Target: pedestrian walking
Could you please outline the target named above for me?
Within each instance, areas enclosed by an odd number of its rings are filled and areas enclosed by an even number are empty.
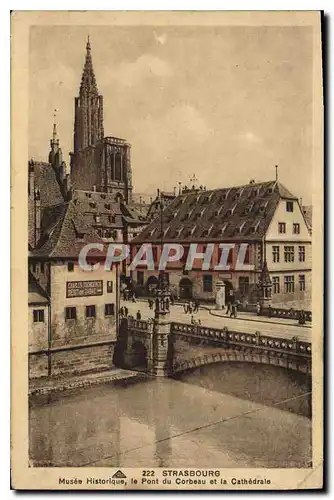
[[[149,309],[152,310],[153,306],[153,301],[150,297],[150,299],[148,299]]]
[[[132,292],[132,302],[135,303],[136,303],[136,297],[134,292]]]
[[[236,318],[237,316],[237,308],[236,304],[232,304],[231,309],[230,317],[232,317]]]
[[[227,314],[231,313],[231,303],[229,300],[227,303],[226,315],[229,315]]]
[[[191,324],[193,325],[197,324],[196,323],[195,319],[193,315],[191,315]]]
[[[173,307],[174,303],[174,297],[175,296],[171,295],[170,299],[170,303]]]
[[[189,314],[192,314],[193,310],[193,305],[190,301],[188,304],[188,310]]]
[[[136,314],[136,318],[139,322],[141,319],[141,313],[139,309]]]
[[[123,309],[125,317],[129,316],[128,315],[128,311],[129,312],[127,307],[125,305]]]
[[[188,305],[186,302],[183,306],[184,310],[184,313],[187,314],[188,312]]]
[[[259,316],[261,311],[261,307],[260,302],[257,302],[256,307],[256,311],[258,316]]]

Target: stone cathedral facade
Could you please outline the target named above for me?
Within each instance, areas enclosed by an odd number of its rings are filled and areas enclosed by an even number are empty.
[[[131,145],[124,139],[108,136],[104,137],[103,114],[103,96],[99,94],[93,67],[90,42],[88,38],[86,49],[86,55],[79,92],[79,96],[75,98],[74,143],[74,150],[71,154],[71,178],[73,189],[88,190],[93,190],[114,195],[115,201],[123,201],[131,204],[132,195]]]

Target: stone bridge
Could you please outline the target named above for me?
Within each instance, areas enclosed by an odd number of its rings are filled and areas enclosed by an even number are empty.
[[[307,342],[300,342],[298,338],[288,339],[266,336],[259,332],[255,334],[235,332],[227,329],[226,327],[222,329],[164,321],[140,321],[130,318],[122,320],[120,331],[119,346],[119,364],[130,369],[136,368],[156,376],[168,376],[201,366],[216,363],[237,361],[273,365],[311,375],[311,344]]]

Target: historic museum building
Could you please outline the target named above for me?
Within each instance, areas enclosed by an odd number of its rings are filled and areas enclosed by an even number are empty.
[[[97,344],[106,345],[116,338],[116,299],[117,287],[116,283],[118,272],[115,266],[109,271],[104,270],[103,253],[93,250],[88,253],[87,261],[92,264],[101,261],[98,269],[90,271],[82,269],[77,260],[81,249],[91,243],[104,243],[102,240],[77,209],[74,202],[70,201],[44,211],[42,222],[42,231],[38,246],[29,252],[29,334],[30,372],[31,376],[40,376],[47,375],[47,357],[40,357],[40,351],[48,349],[58,351],[65,347],[80,349]],[[88,355],[85,361],[94,368],[95,360]]]
[[[197,189],[188,189],[174,199],[163,212],[161,217],[156,217],[132,242],[132,254],[134,255],[142,243],[152,243],[156,263],[159,259],[161,243],[180,243],[186,248],[181,261],[169,263],[167,267],[171,288],[176,295],[185,298],[196,297],[202,299],[213,300],[216,293],[216,283],[223,280],[227,291],[231,289],[243,300],[251,302],[256,299],[256,289],[265,261],[267,265],[272,286],[272,303],[286,307],[309,307],[311,295],[311,235],[298,199],[278,181],[256,183],[252,182],[243,186],[211,190]],[[216,271],[212,268],[220,262],[221,252],[216,244],[209,271],[201,270],[202,260],[196,259],[192,270],[185,270],[185,264],[191,243],[197,243],[197,252],[204,252],[208,243],[234,243],[235,247],[228,255],[229,271]],[[133,272],[133,281],[136,287],[146,293],[156,285],[158,272],[157,265],[155,271],[148,271],[144,266]],[[252,270],[236,270],[236,258],[240,243],[249,244],[245,257],[245,263],[255,266]]]

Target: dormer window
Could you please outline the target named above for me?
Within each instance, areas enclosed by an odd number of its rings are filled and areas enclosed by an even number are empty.
[[[106,195],[104,194],[102,194],[100,195],[101,199],[106,199]]]
[[[246,214],[250,213],[252,211],[254,204],[255,203],[251,203],[251,204],[246,206],[244,212]]]
[[[255,233],[258,232],[260,224],[261,221],[257,221],[259,222],[256,222],[256,224],[250,228],[249,232]]]
[[[228,223],[225,223],[221,229],[221,232],[222,234],[225,233],[226,230],[228,226]]]
[[[96,215],[94,216],[94,220],[96,223],[100,223],[101,220],[100,215]]]
[[[90,208],[91,208],[95,209],[96,207],[96,203],[94,202],[90,202],[89,204]]]
[[[115,216],[108,216],[108,221],[111,223],[115,223]]]
[[[91,193],[86,193],[88,192],[85,193],[86,197],[91,198]]]
[[[263,202],[259,208],[259,211],[264,212],[264,211],[266,208],[268,204],[268,202],[265,202],[264,204]]]
[[[111,204],[109,203],[107,203],[104,205],[107,210],[110,210],[111,208]]]
[[[236,207],[236,203],[232,208],[227,211],[226,215],[229,216],[233,215],[234,212]]]
[[[239,233],[241,233],[244,227],[246,222],[245,221],[241,223],[239,227]]]

